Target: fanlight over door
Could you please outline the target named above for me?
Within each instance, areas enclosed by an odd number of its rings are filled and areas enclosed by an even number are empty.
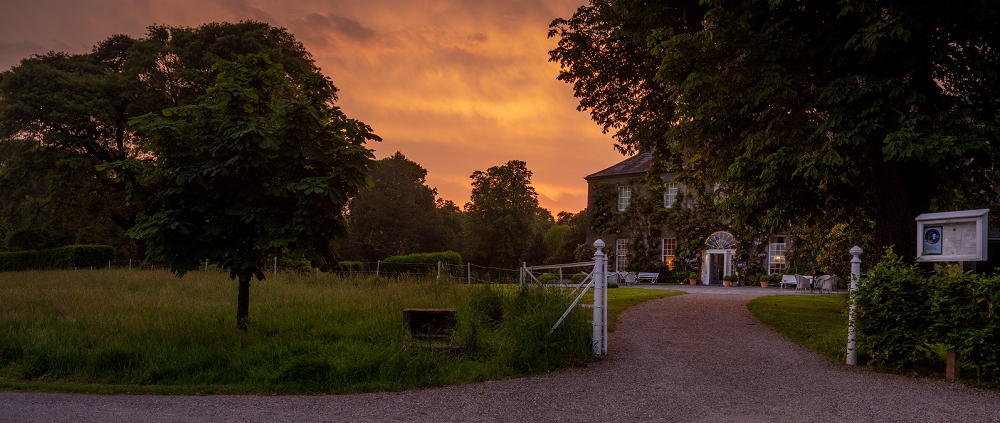
[[[706,248],[710,250],[726,250],[735,249],[737,242],[733,235],[727,232],[720,231],[714,233],[707,238],[706,243]]]

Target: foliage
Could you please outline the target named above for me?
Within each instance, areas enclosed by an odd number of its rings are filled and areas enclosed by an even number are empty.
[[[366,261],[374,261],[396,255],[457,249],[461,226],[446,225],[445,216],[438,208],[435,200],[436,190],[427,186],[425,179],[427,170],[398,152],[391,156],[377,161],[369,174],[373,181],[372,188],[360,192],[348,205],[351,235],[344,243],[344,254]]]
[[[849,223],[843,216],[856,215],[873,222],[873,251],[895,244],[908,257],[914,253],[914,217],[936,205],[980,207],[995,203],[997,180],[992,152],[1000,131],[996,117],[1000,108],[1000,51],[992,31],[1000,10],[977,0],[961,0],[944,10],[929,2],[836,2],[814,3],[733,0],[649,2],[634,0],[600,0],[579,8],[572,18],[552,21],[550,36],[559,36],[559,45],[549,55],[563,67],[559,79],[572,83],[580,103],[605,130],[613,129],[621,150],[654,152],[656,160],[649,172],[677,171],[685,185],[696,186],[719,182],[725,198],[720,204],[734,227],[758,228],[773,233],[820,219]]]
[[[927,349],[930,338],[927,329],[932,323],[929,299],[929,287],[925,276],[916,266],[904,264],[899,256],[887,249],[882,261],[864,274],[864,282],[857,290],[855,300],[857,306],[856,323],[859,341],[874,364],[900,368],[905,367],[912,368],[927,361],[932,353]]]
[[[0,152],[0,238],[21,228],[46,234],[45,247],[81,243],[113,244],[121,253],[141,259],[141,248],[124,235],[134,225],[136,210],[126,204],[127,182],[136,176],[136,167],[107,167],[102,164],[130,160],[149,161],[152,157],[144,136],[128,125],[131,119],[147,113],[160,113],[163,109],[195,103],[216,80],[217,72],[213,67],[218,60],[234,60],[242,54],[265,54],[274,62],[283,64],[287,77],[298,82],[320,75],[307,50],[285,30],[261,22],[211,23],[194,28],[158,25],[149,27],[145,37],[137,39],[118,34],[98,43],[89,54],[49,53],[24,59],[18,66],[0,73],[0,151],[15,146],[20,152],[12,158]]]
[[[459,253],[451,251],[427,253],[417,253],[413,254],[389,257],[381,261],[380,266],[380,271],[389,274],[404,274],[408,273],[417,274],[430,274],[437,271],[439,262],[453,268],[460,268],[463,264],[462,257]],[[447,268],[444,273],[448,273]]]
[[[551,224],[552,215],[538,206],[537,193],[530,183],[531,172],[523,161],[512,160],[503,165],[491,167],[486,171],[476,171],[471,175],[472,183],[471,201],[465,205],[466,225],[464,236],[466,243],[463,256],[469,261],[489,266],[514,268],[524,261],[542,262],[544,255],[539,260],[528,260],[532,256],[538,257],[538,250],[544,250],[543,234],[546,229],[546,223]]]
[[[94,245],[69,245],[56,248],[36,251],[32,250],[14,252],[0,253],[0,271],[12,271],[42,269],[58,269],[87,268],[94,267],[99,268],[106,267],[110,261],[115,260],[115,250],[112,246]]]
[[[914,266],[906,265],[889,249],[881,262],[864,274],[855,300],[857,304],[859,350],[868,356],[873,364],[892,369],[904,369],[920,372],[944,367],[943,352],[947,350],[959,352],[960,366],[975,369],[979,381],[1000,382],[1000,318],[995,311],[1000,305],[1000,278],[979,276],[950,267],[937,274],[926,276]]]
[[[944,270],[941,275],[932,277],[929,283],[930,287],[929,303],[932,320],[930,331],[934,341],[949,350],[959,353],[961,363],[968,367],[974,367],[981,377],[984,371],[993,376],[994,381],[1000,381],[1000,317],[996,314],[1000,304],[1000,275],[987,278],[963,272],[955,267],[949,267]]]
[[[436,283],[431,278],[406,278],[377,282],[372,278],[340,278],[325,273],[318,278],[285,273],[253,286],[255,322],[247,333],[231,331],[231,303],[217,285],[232,284],[221,271],[196,271],[179,280],[162,271],[95,270],[6,273],[0,281],[0,297],[6,300],[0,311],[0,381],[6,390],[13,386],[45,390],[76,389],[92,392],[193,394],[198,393],[335,393],[398,390],[516,377],[582,364],[592,359],[586,310],[577,310],[550,336],[549,330],[569,303],[558,291],[534,290],[522,294],[501,286],[472,286]],[[458,323],[454,343],[468,345],[457,354],[439,354],[405,338],[401,313],[402,308],[456,308]]]
[[[306,258],[319,268],[329,268],[335,263],[333,238],[347,234],[343,212],[346,202],[368,184],[367,169],[372,160],[372,152],[363,146],[366,141],[378,139],[367,125],[349,118],[333,104],[335,89],[329,80],[319,75],[297,81],[289,79],[283,67],[262,55],[250,55],[233,62],[220,62],[217,81],[200,103],[166,110],[160,115],[149,114],[135,120],[134,125],[149,141],[155,160],[129,198],[141,212],[130,234],[146,241],[149,261],[166,263],[180,276],[207,260],[229,271],[231,278],[240,280],[236,324],[245,331],[250,277],[263,280],[269,257],[286,253],[295,259]],[[136,166],[133,161],[120,167]]]

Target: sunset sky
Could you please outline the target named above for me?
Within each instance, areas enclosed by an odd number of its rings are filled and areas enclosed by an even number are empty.
[[[340,105],[347,115],[369,124],[385,141],[371,145],[379,159],[399,151],[428,170],[427,185],[437,188],[440,196],[463,206],[469,199],[471,173],[515,159],[527,161],[542,206],[555,213],[562,210],[576,212],[586,207],[586,184],[582,178],[622,160],[611,139],[583,112],[578,112],[570,84],[555,80],[559,65],[549,62],[547,53],[557,41],[546,37],[548,22],[557,17],[568,17],[586,0],[379,0],[357,1],[301,0],[272,1],[266,0],[35,0],[28,2],[4,1],[0,22],[0,71],[16,66],[22,58],[51,51],[86,53],[99,41],[118,33],[142,38],[148,25],[196,26],[208,22],[256,20],[287,28],[313,55],[319,66],[340,90]]]

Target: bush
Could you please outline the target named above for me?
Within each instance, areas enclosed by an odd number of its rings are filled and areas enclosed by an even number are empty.
[[[0,271],[12,271],[38,269],[60,269],[102,267],[107,266],[109,261],[114,261],[115,251],[112,246],[92,245],[71,245],[51,249],[35,251],[21,251],[9,253],[0,253]]]
[[[365,267],[364,263],[356,261],[339,261],[338,264],[338,270],[342,272],[360,272],[365,271]]]
[[[855,299],[857,305],[856,324],[861,350],[868,354],[873,364],[894,368],[916,368],[917,364],[926,362],[933,353],[929,348],[930,334],[928,330],[932,322],[929,303],[929,293],[926,278],[916,266],[903,264],[900,258],[888,248],[883,260],[867,272],[864,282],[858,289]]]
[[[558,282],[559,276],[556,274],[551,273],[548,273],[540,275],[537,278],[540,283],[548,283],[554,281]]]
[[[454,268],[463,266],[462,259],[459,253],[451,251],[446,252],[426,253],[421,253],[389,257],[381,261],[380,267],[380,271],[389,274],[429,274],[436,273],[438,262],[440,262],[444,265],[448,265]]]
[[[573,284],[579,284],[583,282],[585,280],[589,273],[581,272],[573,275],[572,274],[571,280]]]

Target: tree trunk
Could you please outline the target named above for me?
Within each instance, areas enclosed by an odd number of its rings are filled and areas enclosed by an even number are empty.
[[[916,216],[929,210],[931,185],[928,171],[919,169],[918,166],[890,162],[877,165],[873,186],[871,203],[874,209],[875,226],[874,237],[874,249],[868,259],[872,263],[879,262],[887,247],[893,247],[893,251],[902,258],[904,262],[912,262],[916,256]]]
[[[249,301],[250,275],[239,275],[238,295],[237,312],[236,320],[238,329],[245,332],[248,330],[248,309]]]

